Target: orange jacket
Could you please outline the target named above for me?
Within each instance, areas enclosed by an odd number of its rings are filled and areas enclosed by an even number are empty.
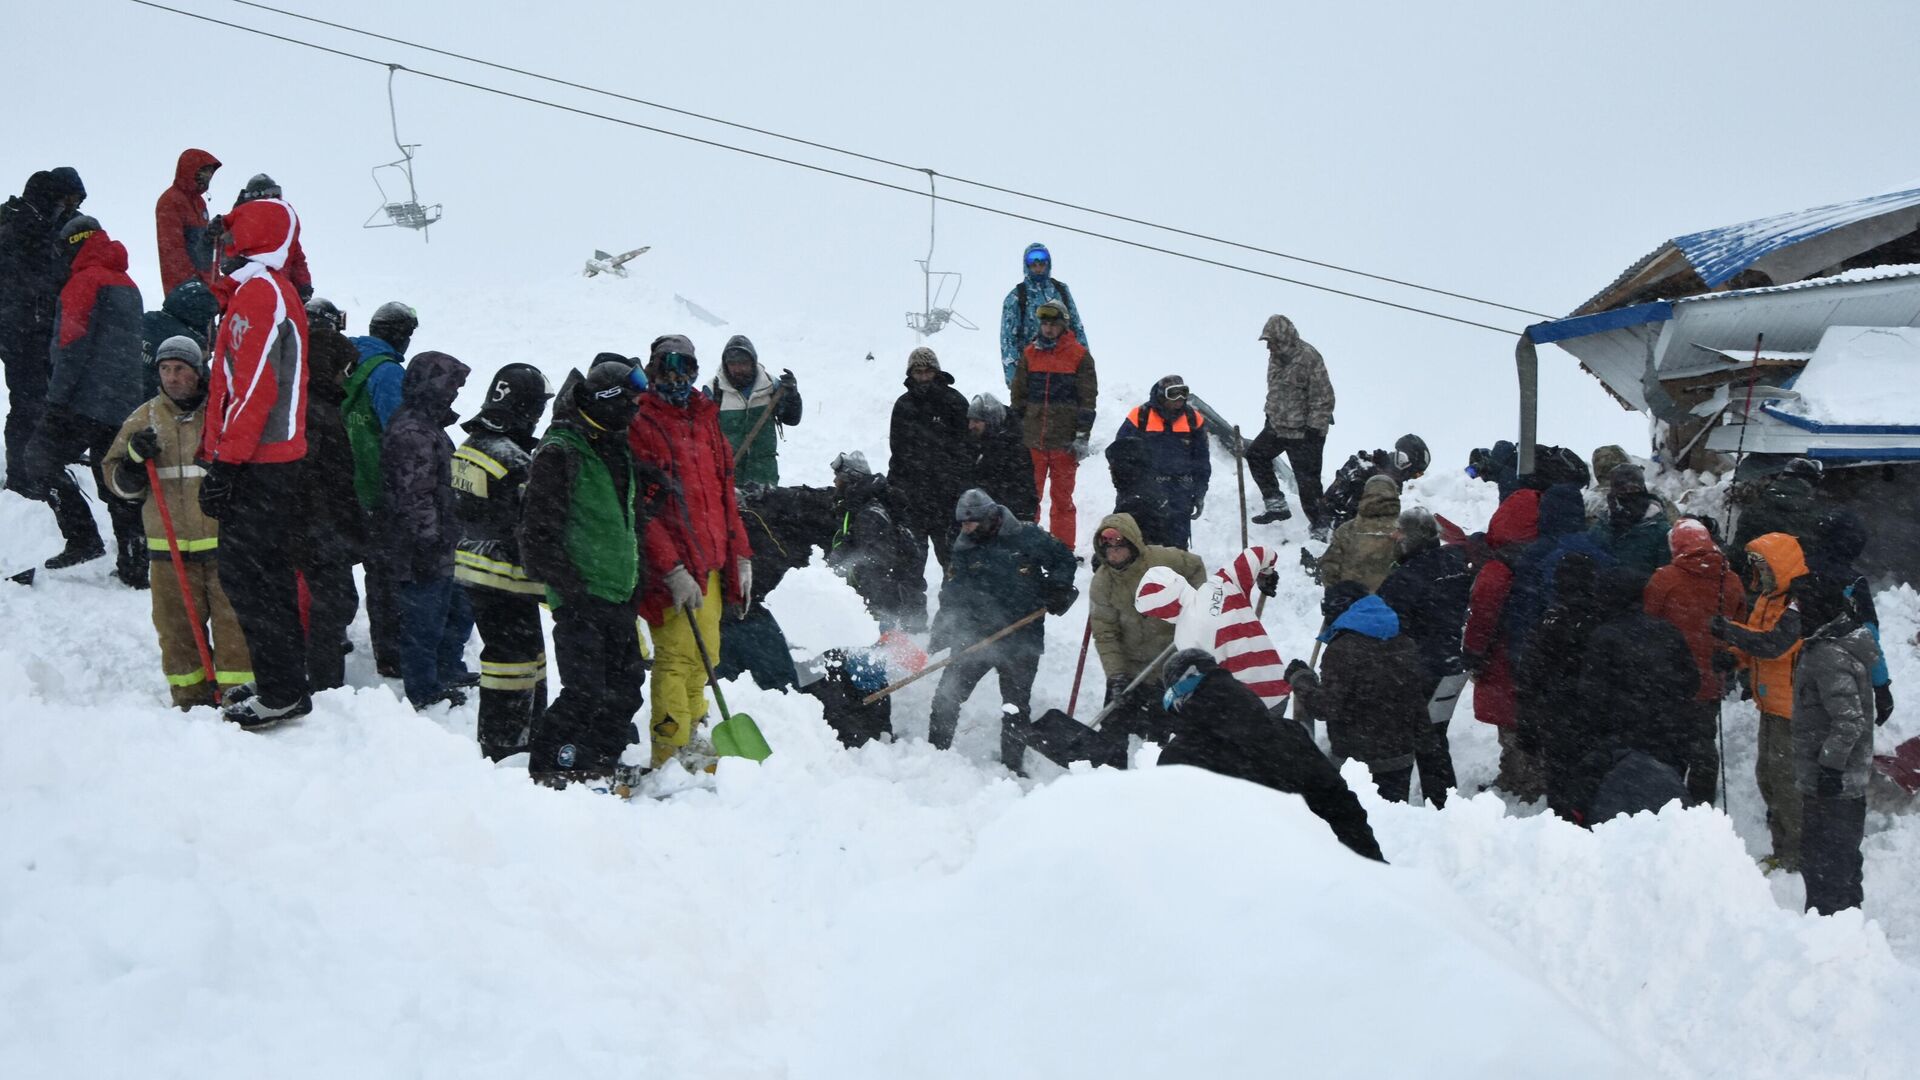
[[[1768,533],[1748,543],[1745,548],[1769,579],[1770,589],[1757,598],[1748,621],[1736,625],[1755,633],[1766,633],[1774,628],[1791,605],[1788,595],[1792,583],[1808,572],[1799,540],[1783,533]],[[1736,649],[1736,657],[1750,674],[1752,691],[1756,703],[1763,712],[1780,717],[1790,717],[1792,713],[1794,664],[1803,645],[1797,641],[1781,655],[1770,658],[1757,657]]]
[[[1737,620],[1744,605],[1744,590],[1704,526],[1684,519],[1668,534],[1673,561],[1655,571],[1643,595],[1645,613],[1674,625],[1685,639],[1701,677],[1701,687],[1696,700],[1711,701],[1719,698],[1720,679],[1712,670],[1713,653],[1721,647],[1712,636],[1710,624],[1714,615]]]

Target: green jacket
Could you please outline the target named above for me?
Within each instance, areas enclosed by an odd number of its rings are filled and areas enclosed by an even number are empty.
[[[353,457],[355,492],[363,508],[371,512],[380,506],[382,485],[381,462],[381,444],[383,428],[374,408],[369,381],[374,372],[385,365],[398,363],[389,353],[361,360],[345,383],[341,411]]]
[[[626,485],[624,505],[608,467],[583,436],[567,428],[555,426],[549,430],[541,445],[562,445],[572,452],[576,470],[564,533],[564,550],[589,594],[612,603],[627,603],[632,597],[638,582],[639,563],[636,537],[634,484]],[[562,605],[559,594],[549,587],[547,597],[550,608],[558,610]]]
[[[1589,530],[1589,538],[1622,565],[1648,575],[1671,561],[1671,552],[1668,538],[1671,526],[1664,510],[1657,501],[1649,505],[1646,517],[1630,525],[1622,527],[1604,519]]]
[[[752,387],[744,394],[727,380],[723,371],[708,384],[707,393],[719,406],[719,425],[728,443],[736,453],[757,424],[760,429],[745,455],[738,458],[735,469],[736,487],[752,485],[777,486],[779,482],[778,453],[781,427],[797,425],[801,418],[802,404],[797,388],[790,386],[781,392],[779,383],[763,365],[758,365]],[[729,342],[729,349],[739,348],[746,338],[737,336]],[[771,409],[774,413],[761,425],[761,419]]]
[[[1103,555],[1098,555],[1091,587],[1091,633],[1106,677],[1137,675],[1161,654],[1174,638],[1173,622],[1141,614],[1134,605],[1134,595],[1147,568],[1167,565],[1197,588],[1205,581],[1206,571],[1202,559],[1184,550],[1147,544],[1133,515],[1122,513],[1104,517],[1095,533],[1096,537],[1109,528],[1118,530],[1139,554],[1122,570],[1106,565]]]
[[[1318,562],[1319,581],[1324,587],[1351,580],[1372,592],[1379,588],[1393,568],[1395,554],[1393,537],[1401,507],[1398,486],[1389,476],[1377,475],[1367,481],[1358,504],[1358,516],[1340,525],[1334,532],[1327,550]]]

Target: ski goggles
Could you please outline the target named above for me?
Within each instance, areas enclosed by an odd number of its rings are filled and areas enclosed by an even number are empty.
[[[1162,398],[1168,401],[1184,401],[1191,395],[1188,385],[1181,383],[1175,383],[1162,388]]]
[[[633,365],[626,378],[626,386],[629,391],[636,393],[644,393],[649,387],[649,381],[643,369],[638,365]]]
[[[696,358],[685,354],[675,352],[664,354],[660,359],[658,381],[671,385],[676,379],[683,383],[690,382],[697,377],[698,363]]]
[[[1108,528],[1098,534],[1095,542],[1097,547],[1102,550],[1121,546],[1132,547],[1131,543],[1127,540],[1123,534],[1116,529]]]
[[[1050,253],[1042,247],[1028,253],[1025,258],[1025,264],[1030,267],[1038,265],[1045,265],[1050,264]]]

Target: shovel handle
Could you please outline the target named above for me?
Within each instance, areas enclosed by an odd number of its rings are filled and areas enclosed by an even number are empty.
[[[171,559],[181,593],[184,611],[190,624],[207,683],[217,691],[217,678],[205,628],[193,599],[192,591],[170,512],[163,492],[156,462],[149,458],[145,463],[146,474],[167,541]]]
[[[1033,611],[984,639],[958,651],[950,653],[946,658],[928,665],[920,671],[880,689],[862,699],[861,704],[866,707],[915,682],[949,665],[959,658],[989,646],[1016,631],[1032,623],[1046,614],[1046,609],[1042,607]]]

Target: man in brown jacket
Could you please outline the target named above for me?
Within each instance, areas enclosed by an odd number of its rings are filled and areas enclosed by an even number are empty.
[[[155,354],[162,392],[136,409],[119,430],[106,455],[102,470],[114,495],[140,503],[150,560],[158,566],[152,571],[152,617],[159,637],[162,665],[175,705],[184,710],[197,705],[216,705],[220,693],[254,679],[247,644],[220,584],[217,571],[219,522],[202,513],[198,496],[204,470],[194,461],[200,448],[204,421],[204,360],[199,345],[184,335],[162,341]],[[186,571],[187,589],[204,633],[209,625],[217,686],[208,684],[178,577],[172,571],[169,544],[155,493],[150,488],[146,467],[154,463]]]
[[[1395,557],[1395,535],[1400,509],[1399,486],[1390,476],[1377,475],[1368,479],[1358,503],[1358,516],[1335,529],[1328,548],[1317,564],[1320,583],[1329,589],[1342,582],[1355,582],[1369,592],[1376,592],[1393,568]]]
[[[1280,454],[1286,454],[1298,485],[1300,499],[1315,539],[1325,539],[1328,530],[1321,504],[1321,470],[1325,441],[1334,416],[1335,394],[1319,351],[1302,340],[1291,320],[1279,314],[1268,317],[1260,337],[1269,350],[1264,428],[1246,451],[1247,462],[1266,506],[1252,521],[1263,524],[1288,519],[1291,515],[1273,465]]]
[[[1091,632],[1106,677],[1108,699],[1121,692],[1134,677],[1160,659],[1173,640],[1172,622],[1142,614],[1135,607],[1135,592],[1148,568],[1167,565],[1197,588],[1205,581],[1205,567],[1199,557],[1178,548],[1147,544],[1133,515],[1118,512],[1103,519],[1095,533],[1096,562],[1091,588]]]
[[[1077,522],[1074,494],[1078,463],[1088,455],[1090,432],[1096,416],[1097,378],[1094,359],[1068,326],[1068,311],[1063,304],[1048,300],[1037,307],[1038,335],[1026,346],[1015,368],[1010,408],[1023,418],[1025,442],[1033,460],[1036,494],[1050,497],[1049,533],[1070,549],[1075,547]]]

